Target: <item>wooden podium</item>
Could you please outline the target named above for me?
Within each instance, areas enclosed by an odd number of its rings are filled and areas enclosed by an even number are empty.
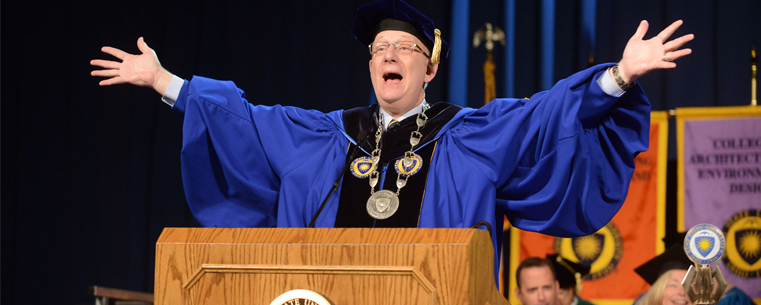
[[[494,280],[492,243],[486,231],[474,229],[382,229],[360,228],[326,229],[275,228],[165,228],[159,239],[156,248],[155,304],[269,304],[287,290],[306,289],[320,293],[337,305],[352,304],[510,304],[496,289]]]

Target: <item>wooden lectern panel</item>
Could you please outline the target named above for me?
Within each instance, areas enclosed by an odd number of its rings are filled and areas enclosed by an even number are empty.
[[[493,272],[493,251],[487,231],[472,229],[401,229],[346,228],[328,229],[277,228],[165,228],[158,241],[156,249],[155,304],[269,304],[284,292],[295,289],[306,289],[318,292],[338,304],[510,304],[497,292]]]

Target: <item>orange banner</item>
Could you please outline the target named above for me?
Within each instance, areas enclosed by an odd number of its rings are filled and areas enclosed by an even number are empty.
[[[575,238],[558,238],[511,228],[510,280],[509,301],[514,304],[519,304],[514,292],[515,286],[515,271],[520,261],[531,256],[544,257],[548,254],[558,253],[565,258],[591,267],[591,273],[583,280],[583,291],[580,296],[599,305],[628,305],[650,286],[634,272],[635,268],[664,250],[662,241],[665,231],[665,194],[668,123],[666,112],[653,112],[650,131],[650,149],[638,155],[635,161],[635,170],[624,205],[608,225],[594,234]]]

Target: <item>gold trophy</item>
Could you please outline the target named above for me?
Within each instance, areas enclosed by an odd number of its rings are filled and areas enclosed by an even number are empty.
[[[712,268],[712,264],[716,263],[724,254],[726,247],[726,243],[724,235],[720,229],[713,225],[709,224],[700,224],[691,228],[685,236],[684,245],[685,252],[689,259],[694,262],[694,265],[689,267],[688,271],[682,283],[683,287],[693,304],[701,305],[708,304],[717,304],[726,289],[727,283],[722,274],[718,266]],[[714,278],[718,283],[714,292]]]

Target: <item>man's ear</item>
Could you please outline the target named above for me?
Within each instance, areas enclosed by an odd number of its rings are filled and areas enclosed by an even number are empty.
[[[518,299],[521,303],[526,303],[524,302],[523,301],[522,296],[520,290],[520,288],[516,286],[515,289],[515,294]]]
[[[436,75],[438,68],[438,64],[432,65],[434,64],[428,64],[426,71],[425,82],[427,83],[433,80]]]

